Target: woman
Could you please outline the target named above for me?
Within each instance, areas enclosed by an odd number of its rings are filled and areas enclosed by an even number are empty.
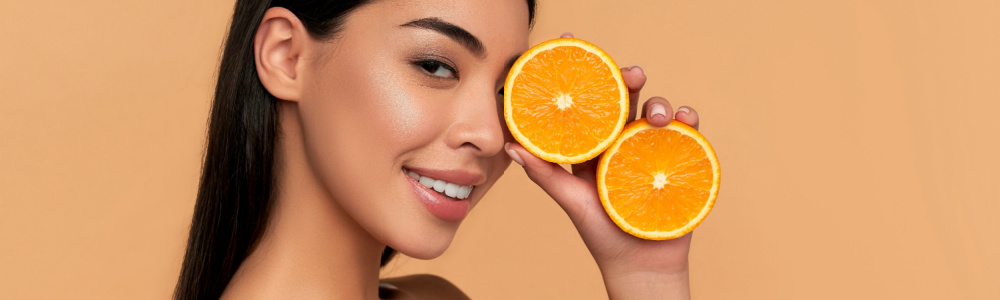
[[[637,239],[616,228],[598,203],[592,162],[573,166],[574,175],[523,150],[507,133],[501,117],[502,87],[510,64],[528,47],[528,34],[534,14],[534,1],[517,0],[409,1],[282,1],[238,0],[225,47],[211,117],[207,149],[189,242],[175,297],[181,299],[229,298],[352,299],[387,297],[419,299],[466,298],[463,293],[443,279],[429,275],[379,280],[379,268],[397,251],[423,260],[440,256],[450,244],[462,219],[513,161],[524,167],[529,177],[558,202],[570,216],[600,268],[611,299],[680,299],[688,297],[687,254],[691,237],[656,242]],[[696,127],[699,120],[694,110],[681,106],[675,116],[668,101],[654,97],[642,108],[645,116],[660,127],[674,117]],[[622,69],[634,107],[645,78],[640,67]],[[454,185],[449,197],[424,186],[422,181]]]

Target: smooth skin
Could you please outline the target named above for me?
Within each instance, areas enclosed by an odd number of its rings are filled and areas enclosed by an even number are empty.
[[[441,220],[421,204],[402,169],[457,174],[473,179],[476,186],[468,200],[472,210],[514,159],[525,168],[527,174],[565,209],[599,265],[611,299],[688,299],[687,255],[691,236],[656,242],[637,239],[617,229],[599,205],[594,178],[596,160],[574,166],[573,174],[531,155],[515,143],[503,125],[500,91],[512,60],[528,48],[528,8],[524,0],[445,0],[413,2],[384,0],[365,5],[350,13],[335,38],[321,41],[310,36],[300,20],[285,8],[268,9],[256,33],[254,49],[259,80],[280,101],[280,132],[277,171],[278,188],[270,222],[260,242],[241,265],[222,297],[226,299],[378,299],[379,290],[379,262],[382,249],[388,245],[408,256],[429,260],[442,254],[450,244],[461,222]],[[384,290],[392,290],[393,299],[468,299],[458,288],[438,276],[421,275],[381,280]],[[698,120],[696,111],[682,106],[675,115],[666,99],[653,97],[642,110],[654,125],[665,126],[673,117],[696,127]],[[640,67],[622,69],[634,108],[646,79]],[[460,28],[477,42],[427,26],[413,26],[415,20],[437,20]]]

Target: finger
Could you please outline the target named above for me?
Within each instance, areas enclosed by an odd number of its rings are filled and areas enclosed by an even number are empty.
[[[629,112],[628,123],[636,119],[636,108],[638,104],[639,94],[647,80],[644,70],[638,65],[624,68],[621,69],[623,79],[629,94]]]
[[[700,120],[697,112],[693,108],[686,106],[681,106],[677,111],[675,118],[679,121],[684,123],[692,127],[697,130],[699,126],[699,122]]]
[[[596,171],[599,160],[601,156],[600,155],[592,159],[581,163],[571,165],[572,174],[577,177],[582,179],[588,182],[596,183]]]
[[[569,32],[565,32],[559,37],[562,38],[574,38],[574,37],[573,33]]]
[[[673,112],[671,104],[665,99],[661,97],[652,97],[644,103],[643,110],[643,117],[652,125],[658,127],[666,126],[672,120]]]
[[[573,219],[581,216],[586,208],[586,203],[596,192],[595,187],[574,176],[557,164],[545,161],[529,152],[522,146],[516,143],[506,143],[504,149],[513,161],[523,167],[528,177],[554,199],[567,213]]]

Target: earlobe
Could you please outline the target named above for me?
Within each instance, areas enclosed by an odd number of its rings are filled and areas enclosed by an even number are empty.
[[[303,49],[308,38],[308,34],[300,20],[291,12],[284,8],[277,7],[267,10],[257,30],[254,41],[255,62],[259,79],[265,88],[278,99],[297,102],[301,95],[301,82],[300,65]]]

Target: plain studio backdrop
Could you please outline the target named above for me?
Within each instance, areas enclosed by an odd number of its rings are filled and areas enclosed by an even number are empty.
[[[606,49],[622,67],[640,63],[649,77],[643,96],[663,95],[675,105],[693,105],[703,118],[701,128],[718,152],[724,176],[716,207],[695,233],[690,261],[693,295],[702,299],[1000,299],[1000,117],[1000,1],[596,1],[542,0],[531,40],[535,44],[569,31]],[[0,1],[0,272],[0,299],[162,299],[170,296],[179,271],[195,197],[218,58],[234,1],[38,1]],[[430,272],[450,279],[475,299],[606,299],[598,269],[566,216],[550,198],[528,180],[519,166],[513,165],[459,231],[448,253],[430,262],[400,256],[385,269],[388,276]]]

